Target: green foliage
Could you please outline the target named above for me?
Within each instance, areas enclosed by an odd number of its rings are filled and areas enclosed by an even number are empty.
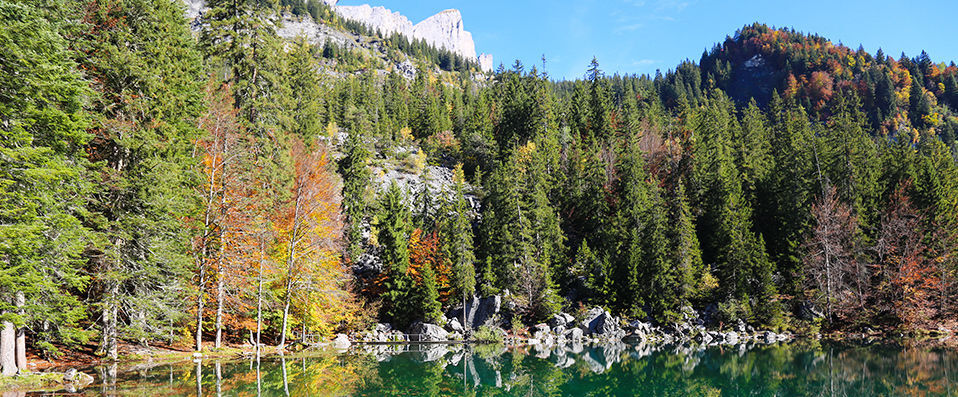
[[[364,220],[367,214],[367,191],[371,175],[368,166],[370,152],[365,148],[364,136],[361,132],[355,131],[349,135],[344,146],[344,156],[339,163],[340,174],[343,178],[343,211],[347,221],[346,237],[347,241],[346,254],[349,259],[354,260],[361,256],[363,245],[362,234]]]
[[[89,149],[91,159],[96,165],[98,187],[88,200],[97,241],[90,256],[99,287],[96,299],[103,314],[105,351],[113,356],[117,335],[143,342],[167,333],[171,323],[184,315],[183,302],[187,292],[186,281],[191,258],[187,249],[191,228],[184,228],[183,221],[198,211],[198,201],[192,194],[197,178],[192,146],[200,134],[195,122],[202,108],[204,74],[200,55],[179,6],[169,1],[130,0],[118,2],[93,2],[86,8],[88,29],[76,44],[84,55],[80,61],[96,92],[88,108],[93,116],[91,130],[96,133]],[[117,315],[121,307],[128,322]]]
[[[487,326],[483,325],[478,328],[473,335],[473,340],[477,342],[484,343],[502,343],[504,340],[506,335],[504,333],[501,329],[497,327]]]
[[[0,66],[0,258],[0,314],[18,327],[40,329],[37,345],[51,353],[54,349],[50,342],[54,341],[68,345],[84,341],[87,334],[79,325],[84,316],[85,307],[71,291],[84,289],[91,278],[82,270],[82,253],[91,240],[91,231],[82,220],[90,216],[84,206],[92,190],[84,146],[91,140],[86,131],[89,120],[82,107],[90,92],[71,57],[70,44],[64,37],[75,28],[76,17],[69,3],[57,1],[47,3],[42,7],[28,3],[0,1],[0,55],[4,60]],[[26,303],[19,307],[14,306],[17,294],[22,294]]]
[[[410,259],[409,254],[409,239],[412,229],[408,210],[403,202],[403,193],[394,181],[380,199],[380,211],[377,227],[379,231],[377,239],[382,249],[383,272],[386,278],[383,295],[382,315],[392,321],[399,329],[403,329],[413,322],[418,314],[414,307],[417,298],[423,297],[414,295],[415,282],[409,272]]]

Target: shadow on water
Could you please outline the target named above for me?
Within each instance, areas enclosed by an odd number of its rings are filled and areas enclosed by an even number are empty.
[[[347,354],[317,352],[265,357],[259,360],[207,360],[142,367],[118,373],[116,366],[99,368],[97,383],[79,392],[83,395],[317,396],[612,396],[639,395],[662,396],[854,396],[889,395],[958,396],[958,352],[953,350],[882,345],[863,346],[854,344],[807,342],[766,346],[657,347],[629,344],[613,344],[593,347],[569,346],[560,348],[444,345],[383,345],[355,347]]]

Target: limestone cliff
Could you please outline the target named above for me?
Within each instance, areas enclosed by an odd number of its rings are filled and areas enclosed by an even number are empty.
[[[366,4],[357,6],[335,6],[335,11],[346,19],[354,20],[364,24],[387,35],[399,33],[409,38],[422,40],[438,48],[444,48],[460,55],[465,58],[475,60],[486,71],[492,71],[492,56],[484,54],[480,57],[476,52],[472,34],[465,30],[462,15],[457,9],[451,9],[445,10],[414,25],[407,17],[380,6],[374,7]]]

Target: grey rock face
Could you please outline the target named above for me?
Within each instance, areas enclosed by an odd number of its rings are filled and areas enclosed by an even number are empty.
[[[380,6],[375,7],[365,4],[357,6],[334,6],[335,11],[345,18],[363,23],[374,30],[378,30],[387,36],[394,34],[401,34],[411,40],[418,39],[436,47],[446,49],[468,59],[475,60],[486,71],[491,71],[493,62],[491,55],[478,56],[475,49],[475,44],[471,33],[465,30],[461,13],[455,9],[447,9],[416,24],[412,23],[407,17]]]
[[[609,313],[608,312],[604,312],[597,316],[593,320],[589,322],[589,332],[595,334],[612,334],[619,330],[618,320]]]
[[[553,316],[548,322],[548,325],[552,327],[564,326],[565,327],[569,326],[570,324],[574,322],[574,317],[569,314],[561,312]]]
[[[470,326],[474,329],[484,325],[494,325],[496,319],[502,309],[502,298],[498,295],[495,295],[483,298],[474,297],[466,302],[465,325]],[[462,319],[464,309],[460,308],[451,311],[447,313],[447,317],[451,319]]]
[[[426,342],[433,342],[444,341],[448,339],[448,332],[438,325],[420,322],[416,322],[410,327],[409,334],[415,334],[420,335],[420,340]]]
[[[580,328],[572,328],[565,331],[564,335],[566,339],[574,342],[581,341],[584,336],[584,331]]]

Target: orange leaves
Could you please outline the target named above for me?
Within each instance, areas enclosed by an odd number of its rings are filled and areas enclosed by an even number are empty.
[[[820,71],[812,72],[811,78],[808,85],[809,89],[809,95],[817,109],[823,108],[833,95],[833,80],[831,76],[828,72]]]
[[[915,328],[924,325],[934,315],[931,296],[938,281],[933,261],[928,258],[928,248],[925,244],[925,233],[921,215],[913,208],[907,192],[912,185],[907,180],[899,186],[891,198],[889,209],[883,217],[877,246],[878,258],[877,270],[881,281],[878,287],[877,301],[889,306],[884,308],[907,328]]]
[[[451,270],[447,260],[442,254],[439,234],[434,231],[425,236],[422,235],[423,231],[417,228],[411,234],[409,242],[410,262],[410,267],[408,271],[418,283],[422,283],[422,278],[421,274],[423,266],[431,266],[435,274],[441,302],[445,302],[452,293],[451,280]]]

